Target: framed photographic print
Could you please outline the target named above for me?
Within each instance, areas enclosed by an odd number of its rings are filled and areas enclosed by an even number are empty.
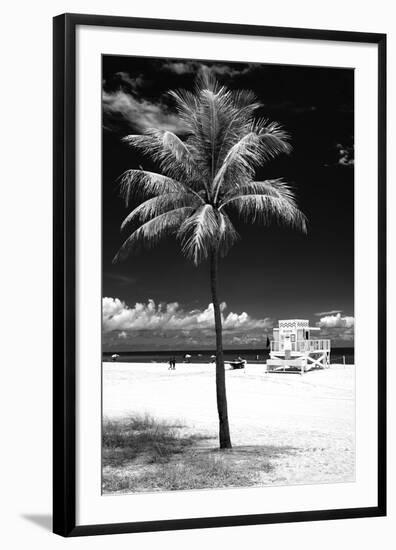
[[[54,533],[70,536],[378,516],[386,514],[386,287],[385,274],[386,36],[379,34],[68,14],[54,19]]]

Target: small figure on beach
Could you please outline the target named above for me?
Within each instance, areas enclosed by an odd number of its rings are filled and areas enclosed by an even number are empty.
[[[176,361],[175,357],[173,357],[169,359],[169,365],[168,370],[175,370]]]

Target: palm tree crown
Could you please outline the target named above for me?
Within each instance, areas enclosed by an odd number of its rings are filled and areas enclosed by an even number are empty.
[[[178,113],[186,131],[183,140],[170,131],[149,129],[142,135],[130,135],[124,138],[125,142],[149,156],[160,168],[160,173],[137,169],[126,170],[120,178],[121,190],[128,206],[132,199],[144,201],[129,213],[121,227],[134,227],[113,261],[123,259],[142,244],[155,245],[163,236],[176,235],[185,256],[197,264],[213,253],[224,255],[239,237],[230,217],[236,215],[250,223],[260,222],[267,225],[273,221],[285,224],[306,232],[306,218],[298,208],[292,187],[281,179],[255,181],[256,169],[278,155],[290,152],[289,137],[279,124],[262,119],[254,119],[254,113],[261,106],[251,91],[232,91],[221,85],[206,72],[197,81],[195,92],[180,90],[168,92],[175,102]]]

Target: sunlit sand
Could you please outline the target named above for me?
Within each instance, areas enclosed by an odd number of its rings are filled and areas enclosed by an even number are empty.
[[[261,452],[267,453],[273,467],[270,472],[262,473],[260,484],[324,483],[354,481],[354,449],[355,415],[354,392],[354,366],[333,365],[330,369],[313,371],[305,374],[265,374],[263,365],[249,365],[243,370],[227,370],[226,375],[229,417],[232,440],[234,450],[256,447]],[[170,371],[167,364],[103,363],[103,416],[109,419],[120,419],[137,414],[148,414],[161,420],[182,422],[191,434],[198,433],[216,437],[218,426],[215,391],[215,365],[191,364],[177,364],[175,371]],[[211,439],[210,444],[214,449],[217,444],[216,439]]]

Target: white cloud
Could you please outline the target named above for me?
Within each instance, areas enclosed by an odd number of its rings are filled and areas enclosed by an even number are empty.
[[[151,85],[151,81],[146,79],[143,74],[131,75],[126,72],[121,71],[114,74],[120,89],[109,91],[103,91],[102,100],[105,129],[119,129],[121,117],[133,131],[141,133],[148,128],[155,128],[166,131],[170,131],[180,134],[185,133],[185,128],[178,115],[174,112],[160,99],[156,101],[144,97],[145,88]],[[206,65],[195,61],[177,62],[169,61],[162,65],[161,70],[179,75],[188,74],[197,75]],[[220,78],[232,78],[248,73],[251,69],[250,64],[241,69],[231,65],[221,64],[216,64],[210,67],[211,74]]]
[[[165,63],[162,68],[169,71],[179,75],[188,74],[192,73],[197,72],[198,68],[201,65],[193,61],[181,62],[174,62],[170,61]]]
[[[157,304],[150,298],[147,303],[136,303],[132,308],[117,298],[104,297],[103,302],[103,329],[106,334],[116,331],[126,332],[135,331],[200,331],[214,328],[213,304],[209,304],[205,309],[186,310],[181,307],[178,302],[164,303]],[[233,312],[225,313],[227,306],[223,301],[221,307],[224,332],[236,330],[266,329],[272,327],[272,320],[268,318],[254,319],[245,312],[239,314]]]
[[[350,316],[342,316],[340,311],[336,315],[327,315],[323,316],[317,324],[320,328],[350,328],[354,327],[354,317]]]
[[[199,62],[193,61],[177,62],[169,61],[163,65],[163,69],[178,75],[189,74],[198,74],[202,69],[207,68],[209,69],[211,74],[218,77],[236,78],[234,77],[245,75],[251,71],[251,65],[246,65],[241,69],[231,64],[230,65],[218,63],[210,66]]]
[[[161,130],[182,133],[184,129],[178,116],[170,111],[165,105],[160,102],[155,103],[145,99],[139,99],[128,93],[122,90],[112,92],[103,91],[103,109],[104,115],[108,117],[117,116],[121,116],[133,128],[138,132],[142,132],[148,128],[156,128]]]
[[[342,313],[342,311],[341,309],[338,309],[334,310],[326,311],[315,313],[315,316],[323,317],[324,316],[332,315],[340,313]]]
[[[322,316],[316,325],[321,328],[320,337],[323,338],[328,338],[334,341],[353,342],[354,338],[354,332],[355,320],[353,316],[342,315],[340,311],[338,312],[326,312],[327,315]]]
[[[136,76],[132,76],[125,72],[120,71],[115,74],[116,77],[118,77],[122,85],[126,84],[129,88],[135,92],[140,91],[145,86],[146,82],[144,75],[140,74]]]

